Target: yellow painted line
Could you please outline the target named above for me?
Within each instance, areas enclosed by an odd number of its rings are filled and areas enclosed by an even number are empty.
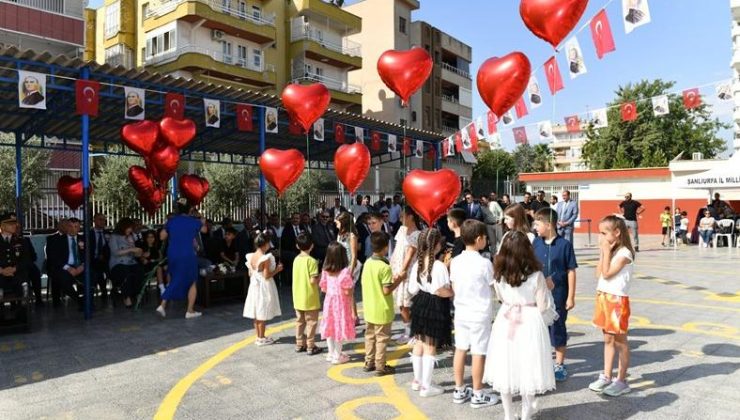
[[[635,389],[652,387],[655,385],[655,381],[651,380],[646,380],[648,381],[644,381],[636,383],[630,383],[630,388]]]
[[[675,270],[676,268],[673,264],[677,263],[681,263],[680,272],[691,272],[705,274],[716,274],[733,276],[737,275],[737,271],[730,271],[712,270],[698,269],[686,268],[686,261],[682,260],[680,261],[674,261],[669,264],[652,263],[646,263],[640,260],[637,264],[641,267],[645,266],[650,267],[661,268],[667,270]],[[701,263],[714,262],[712,261],[705,260]]]
[[[687,303],[668,301],[650,299],[646,299],[636,298],[630,297],[630,303],[644,303],[649,304],[673,306],[686,307],[700,309],[721,311],[732,312],[740,312],[740,308],[728,308],[726,307]],[[594,301],[594,298],[580,296],[575,299],[581,301]]]
[[[256,336],[253,335],[232,345],[221,351],[196,368],[178,382],[168,393],[160,405],[154,417],[155,420],[170,420],[174,418],[177,409],[183,398],[190,388],[209,371],[236,352],[251,344],[256,340]],[[271,335],[293,327],[295,322],[288,322],[283,324],[279,324],[266,330],[266,335]]]

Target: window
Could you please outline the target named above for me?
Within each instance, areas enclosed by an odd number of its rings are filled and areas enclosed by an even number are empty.
[[[128,68],[133,67],[133,50],[127,47],[123,44],[117,44],[113,46],[105,49],[105,62],[112,66],[123,66]]]
[[[412,122],[416,122],[417,120],[417,115],[416,111],[412,111],[411,116],[411,118]]]
[[[105,37],[110,38],[114,36],[119,32],[120,28],[120,3],[117,1],[107,6],[106,10],[106,14],[104,28]]]
[[[222,10],[223,12],[228,14],[230,10],[231,6],[231,0],[222,0]]]
[[[247,3],[244,1],[239,1],[238,4],[238,8],[239,16],[242,20],[247,18]]]
[[[253,66],[257,69],[262,69],[262,51],[258,49],[253,49],[252,62]]]
[[[146,18],[149,13],[149,3],[145,3],[142,7],[142,18]]]
[[[230,42],[224,41],[223,40],[222,45],[223,62],[228,64],[232,64],[233,60],[232,55],[232,45]]]
[[[174,28],[172,30],[156,35],[146,40],[146,47],[145,58],[149,58],[166,52],[172,51],[176,49],[176,33]]]
[[[312,66],[309,64],[304,64],[304,77],[310,77],[312,73]]]
[[[407,20],[403,17],[399,17],[399,32],[406,34],[407,32]]]
[[[262,16],[262,14],[260,6],[256,5],[253,5],[252,8],[252,17],[257,20],[261,20]]]
[[[243,67],[247,67],[247,51],[248,51],[246,47],[239,45],[238,48],[238,58],[237,56],[238,61],[237,63],[238,65]]]
[[[320,78],[322,78],[324,74],[323,70],[325,69],[318,67],[316,67],[316,73],[314,74]]]

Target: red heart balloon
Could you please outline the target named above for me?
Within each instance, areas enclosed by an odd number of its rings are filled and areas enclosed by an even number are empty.
[[[433,69],[434,62],[429,54],[424,48],[419,47],[415,47],[405,51],[389,50],[384,52],[379,58],[377,64],[377,71],[385,85],[398,95],[401,98],[402,106],[407,106],[410,97],[423,85],[430,75]]]
[[[344,186],[353,194],[365,179],[369,171],[371,162],[371,156],[367,146],[362,143],[354,143],[350,145],[346,144],[341,146],[336,150],[334,157],[334,166],[336,174]]]
[[[283,89],[281,97],[284,106],[288,112],[292,120],[296,122],[307,132],[312,128],[315,121],[323,115],[331,100],[331,96],[326,86],[320,83],[314,83],[309,85],[289,84]]]
[[[527,87],[531,73],[531,65],[526,55],[520,52],[513,52],[505,56],[490,58],[480,66],[477,76],[477,86],[481,97],[495,115],[501,117],[521,98]]]
[[[149,162],[152,167],[152,173],[156,174],[156,178],[160,183],[165,184],[173,177],[176,172],[180,159],[180,154],[178,149],[173,146],[167,145],[163,147],[157,147],[152,153]]]
[[[461,186],[458,174],[453,169],[442,169],[434,172],[415,169],[406,176],[403,182],[402,189],[405,197],[410,206],[426,221],[429,226],[433,226],[434,222],[448,211],[460,194]]]
[[[137,199],[144,210],[152,217],[161,207],[162,203],[164,200],[164,194],[159,190],[155,190],[150,194],[141,193],[137,194]]]
[[[159,127],[156,122],[147,120],[141,121],[124,125],[121,129],[121,136],[125,145],[134,151],[145,157],[150,155],[156,144],[159,133]]]
[[[520,14],[522,19],[529,30],[533,32],[536,36],[546,41],[556,48],[560,43],[576,25],[582,16],[588,4],[588,0],[522,0],[520,4]]]
[[[128,178],[132,186],[138,193],[149,194],[156,189],[152,176],[148,170],[138,165],[134,165],[129,168],[128,173]]]
[[[160,121],[159,126],[162,140],[169,145],[181,150],[191,143],[196,134],[196,124],[190,119],[184,119],[180,120],[168,117],[165,117]]]
[[[270,148],[265,150],[260,157],[259,166],[267,181],[278,191],[278,195],[281,196],[285,190],[299,179],[303,171],[305,164],[305,160],[303,154],[299,151],[295,149],[282,150]]]
[[[209,183],[206,179],[196,175],[186,174],[179,177],[179,189],[182,195],[187,198],[190,203],[194,205],[199,205],[207,194],[210,187]]]
[[[73,210],[77,209],[84,203],[83,186],[83,182],[81,178],[75,178],[65,175],[60,178],[57,183],[57,190],[59,195],[64,202],[68,206]]]

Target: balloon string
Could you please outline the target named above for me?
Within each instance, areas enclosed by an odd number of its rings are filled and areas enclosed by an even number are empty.
[[[308,207],[307,211],[310,215],[312,211],[311,176],[310,152],[309,134],[307,131],[306,136],[306,148],[307,152],[306,152],[308,168],[307,174],[308,178]]]

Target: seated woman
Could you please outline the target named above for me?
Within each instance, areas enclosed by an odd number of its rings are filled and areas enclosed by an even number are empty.
[[[698,230],[703,242],[703,247],[707,248],[711,242],[712,238],[714,234],[715,219],[712,217],[709,209],[704,209],[704,216],[699,222]]]
[[[224,264],[231,269],[235,269],[239,263],[239,253],[237,248],[236,237],[237,233],[234,228],[226,228],[224,234],[219,253],[220,260],[219,258],[218,264]]]
[[[130,218],[123,218],[117,223],[109,242],[110,252],[110,258],[109,265],[111,272],[111,277],[114,289],[120,288],[122,294],[124,298],[124,304],[128,309],[134,305],[132,300],[137,294],[141,288],[144,278],[144,273],[142,267],[137,260],[143,254],[142,249],[135,246],[135,240],[133,235],[134,221]]]
[[[157,233],[153,230],[144,232],[142,244],[142,254],[139,259],[143,267],[143,271],[146,275],[156,268],[155,276],[156,275],[158,289],[163,293],[165,288],[165,284],[163,274],[163,268],[159,264],[163,257],[161,244],[158,242]]]

